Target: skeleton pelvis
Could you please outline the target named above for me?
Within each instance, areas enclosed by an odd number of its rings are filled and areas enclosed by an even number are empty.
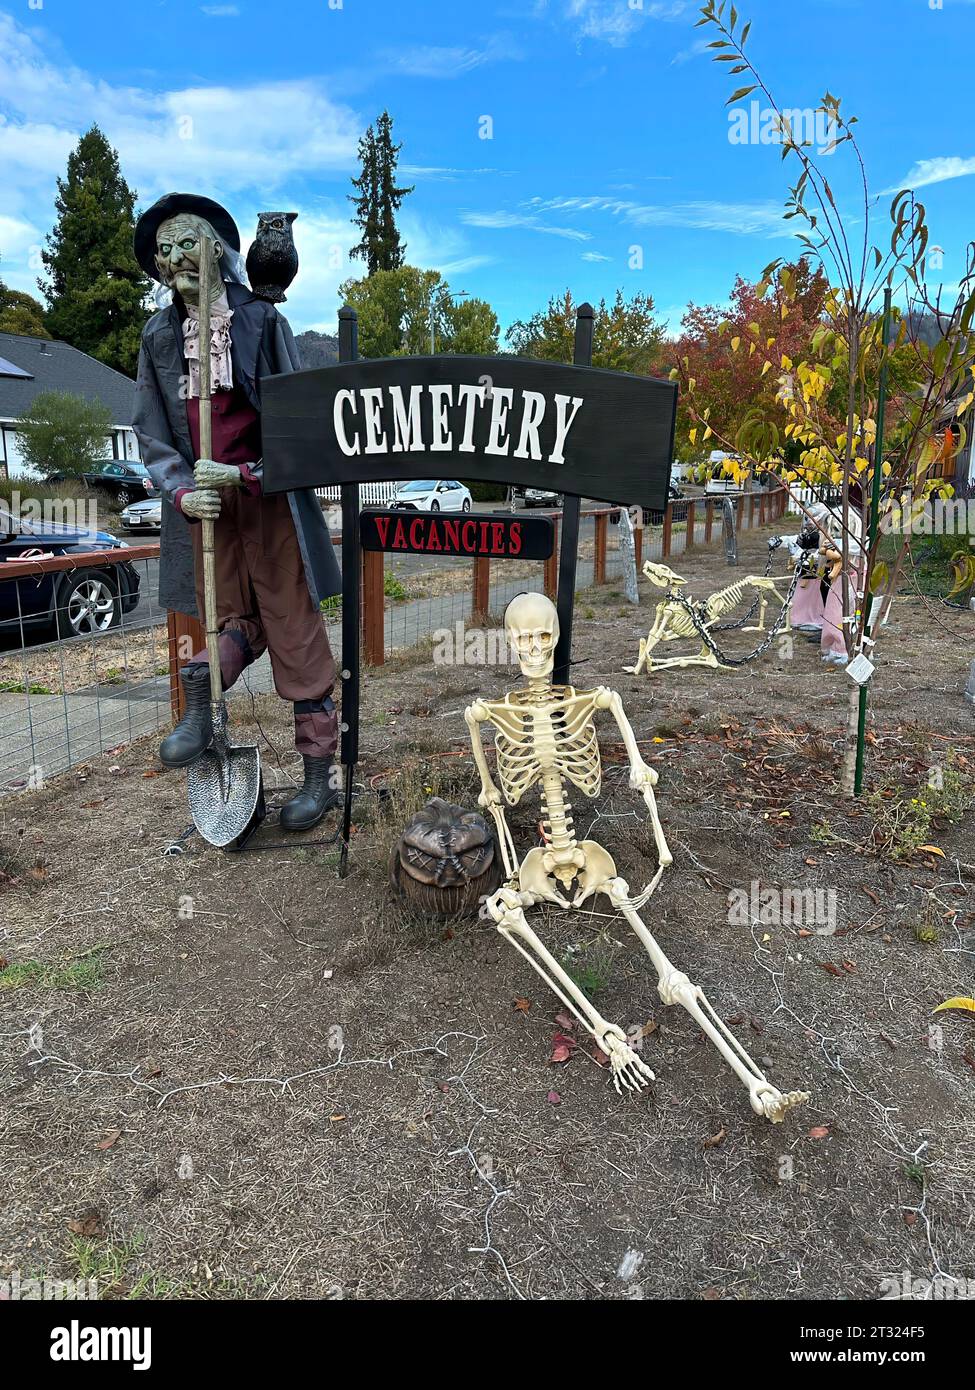
[[[519,872],[519,888],[540,899],[555,901],[563,896],[559,889],[559,883],[567,890],[576,879],[579,883],[579,894],[586,898],[604,883],[617,877],[615,862],[609,852],[595,841],[585,840],[574,845],[571,850],[556,851],[538,847],[531,850],[522,861]]]

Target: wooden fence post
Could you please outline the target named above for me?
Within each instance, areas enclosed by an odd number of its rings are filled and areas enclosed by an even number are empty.
[[[663,518],[662,537],[662,557],[665,561],[671,555],[671,547],[673,514],[672,503],[668,502]]]
[[[559,548],[560,522],[558,517],[553,517],[553,548],[551,556],[544,563],[544,590],[547,597],[554,603],[557,598],[559,566]]]
[[[171,710],[173,721],[177,723],[184,713],[185,704],[182,686],[179,677],[179,672],[194,653],[206,647],[206,632],[198,619],[169,609],[167,613],[167,627]]]
[[[695,539],[696,511],[696,504],[694,498],[687,503],[686,525],[685,549],[689,550],[694,547]]]
[[[712,538],[712,534],[714,515],[714,502],[712,498],[706,499],[705,522],[705,534],[704,539],[705,545],[710,545]]]
[[[476,557],[472,562],[472,610],[471,615],[473,623],[482,623],[488,618],[490,599],[490,560],[486,557]]]
[[[608,514],[604,511],[596,514],[595,519],[594,568],[593,585],[602,585],[606,583],[607,538],[608,526]]]
[[[750,492],[749,497],[748,526],[749,529],[753,529],[755,522],[755,494]]]
[[[374,665],[384,664],[384,614],[385,606],[384,583],[384,557],[381,552],[362,551],[363,579],[363,604],[362,621],[364,652],[366,663]]]
[[[638,574],[641,569],[643,560],[643,534],[644,528],[642,519],[643,513],[641,508],[641,518],[639,526],[634,529],[634,552],[635,564]]]

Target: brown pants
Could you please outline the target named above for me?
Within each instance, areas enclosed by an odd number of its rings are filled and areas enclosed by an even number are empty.
[[[281,697],[296,703],[321,703],[329,697],[335,681],[335,664],[321,614],[315,610],[307,585],[303,562],[286,493],[256,498],[238,487],[221,489],[221,513],[215,525],[215,562],[221,665],[225,685],[232,685],[244,667],[269,650],[275,688]],[[190,526],[193,541],[198,611],[204,615],[203,586],[202,526]],[[315,722],[335,724],[335,715],[317,714]],[[207,661],[206,649],[192,659]]]

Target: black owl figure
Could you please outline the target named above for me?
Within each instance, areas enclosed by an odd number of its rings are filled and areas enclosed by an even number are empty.
[[[293,212],[263,212],[258,214],[258,223],[255,239],[248,251],[246,259],[246,268],[253,294],[274,304],[286,301],[286,290],[292,283],[297,273],[299,261],[293,238],[292,225],[298,214]]]

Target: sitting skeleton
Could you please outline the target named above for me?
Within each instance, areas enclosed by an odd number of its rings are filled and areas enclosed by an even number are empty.
[[[781,606],[776,622],[782,621],[783,600],[776,587],[777,580],[768,576],[748,575],[716,592],[703,601],[695,601],[679,592],[687,581],[665,565],[649,561],[643,565],[643,574],[655,586],[666,590],[666,597],[656,605],[654,621],[645,640],[641,639],[637,664],[623,669],[633,673],[700,664],[715,667],[725,667],[709,634],[720,618],[738,606],[750,589],[758,592],[758,619],[756,625],[744,627],[742,631],[765,632],[765,617],[771,593]],[[695,638],[701,638],[700,652],[689,656],[656,659],[650,655],[660,643]]]
[[[622,1029],[604,1018],[531,929],[524,911],[542,901],[575,910],[600,893],[625,917],[652,960],[658,976],[657,989],[664,1004],[680,1003],[717,1047],[747,1089],[754,1111],[778,1122],[789,1108],[808,1098],[807,1092],[780,1093],[768,1080],[711,1007],[702,991],[670,962],[639,915],[672,859],[657,812],[654,790],[658,775],[642,758],[619,695],[606,687],[584,690],[554,685],[551,680],[559,628],[555,606],[541,594],[522,594],[510,602],[505,615],[505,632],[516,653],[526,685],[495,701],[477,700],[464,712],[482,785],[478,803],[495,818],[506,883],[486,899],[487,911],[505,939],[523,955],[607,1055],[617,1091],[640,1091],[654,1075],[630,1046]],[[642,892],[633,899],[609,852],[594,840],[576,840],[567,789],[569,784],[591,799],[601,791],[601,763],[593,716],[600,710],[609,711],[618,726],[629,760],[631,788],[641,794],[649,812],[658,862],[657,870]],[[516,806],[534,788],[539,789],[546,845],[533,848],[519,862],[502,805]],[[498,783],[492,779],[479,729],[485,723],[494,727]]]

